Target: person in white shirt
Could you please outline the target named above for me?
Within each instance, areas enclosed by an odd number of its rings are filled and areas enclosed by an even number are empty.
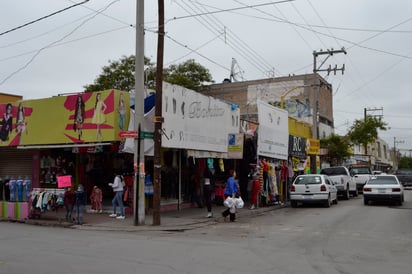
[[[108,216],[118,219],[125,219],[124,209],[123,204],[124,181],[124,179],[122,175],[116,175],[113,183],[109,183],[115,193],[114,199],[113,197],[112,201],[113,209],[113,213]],[[120,215],[118,216],[116,212],[117,204],[119,205],[120,211]]]

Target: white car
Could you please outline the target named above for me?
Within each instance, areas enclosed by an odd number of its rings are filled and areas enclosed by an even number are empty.
[[[391,201],[399,204],[400,206],[404,201],[404,190],[403,186],[395,175],[379,175],[375,176],[372,176],[364,186],[363,189],[364,204],[367,205],[373,201]]]
[[[320,172],[320,174],[323,174],[329,176],[329,177],[333,182],[338,192],[338,195],[342,195],[345,200],[349,199],[351,193],[354,197],[358,196],[358,192],[354,178],[351,176],[349,171],[347,167],[343,166],[333,166],[335,167],[323,168]]]
[[[308,174],[297,176],[290,188],[290,199],[292,207],[297,207],[298,203],[323,203],[326,207],[330,207],[332,203],[336,204],[338,203],[337,196],[337,190],[332,181],[327,175],[315,174]]]

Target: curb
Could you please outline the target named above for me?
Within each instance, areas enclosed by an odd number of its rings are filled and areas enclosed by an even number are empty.
[[[166,220],[178,219],[182,222],[175,224],[167,224],[156,226],[151,224],[147,224],[135,226],[122,223],[115,223],[115,225],[108,223],[90,224],[86,222],[82,225],[78,225],[73,223],[40,220],[30,219],[23,220],[7,219],[0,219],[0,222],[13,222],[32,225],[67,228],[73,229],[95,231],[112,231],[135,232],[143,231],[146,232],[154,231],[177,232],[182,232],[195,229],[217,224],[220,223],[225,223],[219,213],[218,217],[206,218],[200,218],[197,214],[195,219],[194,216],[180,217],[162,217]],[[265,207],[262,207],[251,210],[247,209],[243,209],[236,214],[241,218],[251,218],[264,215],[267,212],[284,208],[289,207],[288,204],[282,204],[280,205],[273,205]]]

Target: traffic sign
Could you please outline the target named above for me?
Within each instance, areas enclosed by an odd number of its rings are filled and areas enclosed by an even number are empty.
[[[140,136],[140,138],[145,139],[153,139],[154,137],[154,132],[141,131]]]
[[[118,134],[119,137],[122,138],[137,138],[138,136],[138,132],[136,131],[120,131]]]

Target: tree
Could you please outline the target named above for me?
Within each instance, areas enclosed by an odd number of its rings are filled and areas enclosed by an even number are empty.
[[[366,116],[365,119],[359,120],[355,120],[354,124],[351,127],[349,131],[348,136],[353,143],[353,144],[362,145],[364,148],[366,154],[368,153],[367,148],[367,144],[375,142],[378,137],[378,130],[387,130],[386,126],[387,124],[380,119],[372,116]]]
[[[195,91],[199,91],[201,87],[204,82],[213,82],[212,77],[208,69],[204,68],[203,66],[195,62],[192,58],[182,63],[175,65],[171,65],[165,69],[164,76],[165,81],[174,84],[182,86]]]
[[[412,158],[410,157],[403,156],[402,158],[401,156],[398,166],[399,169],[412,169]]]
[[[103,67],[102,72],[94,81],[94,83],[89,85],[84,86],[86,91],[99,91],[109,89],[116,89],[125,91],[129,91],[135,89],[135,78],[134,74],[135,68],[135,55],[129,56],[123,56],[117,61],[113,61],[109,60],[109,65]],[[150,61],[150,59],[145,57],[145,61],[144,62],[148,69],[146,70],[149,72],[148,77],[152,77],[154,80],[154,65]]]
[[[335,134],[331,134],[330,136],[324,139],[321,139],[320,142],[322,148],[327,148],[330,161],[334,165],[338,165],[342,163],[348,158],[352,155],[351,144],[349,139],[345,136],[340,136]]]
[[[129,56],[123,56],[117,61],[109,61],[109,65],[103,67],[102,72],[94,81],[94,83],[89,85],[84,86],[86,91],[99,91],[109,89],[116,89],[126,91],[134,90],[135,84],[135,78],[134,74],[135,68],[135,58],[134,54]],[[213,82],[209,70],[192,60],[189,60],[180,64],[170,66],[164,70],[164,80],[172,84],[176,84],[193,90],[198,91],[204,82]],[[146,86],[154,89],[156,73],[156,66],[149,60],[151,59],[145,57],[145,78]]]

